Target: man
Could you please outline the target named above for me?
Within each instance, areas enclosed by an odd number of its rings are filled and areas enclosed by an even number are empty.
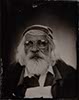
[[[16,58],[16,63],[11,65],[6,72],[8,74],[5,74],[3,82],[2,97],[3,98],[42,98],[60,98],[71,97],[75,97],[76,95],[76,73],[74,69],[70,66],[66,64],[63,60],[56,59],[55,52],[54,54],[55,46],[53,39],[53,33],[52,29],[46,26],[40,25],[33,25],[25,29],[24,33],[23,31],[23,36],[21,41],[17,49]]]

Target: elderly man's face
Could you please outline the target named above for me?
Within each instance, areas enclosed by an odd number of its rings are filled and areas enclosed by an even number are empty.
[[[44,31],[38,30],[31,30],[27,33],[24,45],[25,49],[24,47],[26,55],[29,51],[30,52],[35,55],[35,54],[39,54],[40,51],[41,52],[46,55],[50,54],[49,53],[49,40],[48,42],[46,33],[42,32]],[[41,55],[39,55],[39,56],[40,56]]]
[[[24,49],[26,57],[26,58],[28,69],[31,73],[40,74],[46,70],[48,66],[50,51],[49,41],[48,41],[46,33],[40,30],[32,30],[28,31],[28,33],[26,33],[24,45]],[[34,71],[33,73],[33,69],[34,67]]]

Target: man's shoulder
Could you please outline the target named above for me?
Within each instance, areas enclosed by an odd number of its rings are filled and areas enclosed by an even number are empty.
[[[55,66],[53,67],[57,67],[57,68],[63,77],[71,75],[71,74],[74,75],[76,74],[76,70],[71,66],[67,64],[62,60],[57,60]]]
[[[11,72],[15,71],[16,70],[20,70],[25,66],[21,66],[20,63],[16,62],[18,63],[15,62],[9,65],[7,70]]]
[[[14,78],[15,77],[16,78],[17,76],[18,78],[21,73],[24,67],[20,65],[21,64],[14,62],[16,63],[13,63],[9,65],[8,66],[5,72],[5,77],[10,78]]]
[[[55,70],[55,68],[59,71],[61,76],[62,76],[62,85],[58,86],[58,87],[57,91],[58,89],[57,93],[58,92],[57,96],[62,97],[75,97],[76,95],[76,91],[77,87],[76,86],[77,82],[76,78],[77,74],[76,76],[76,70],[71,66],[67,64],[63,61],[61,60],[57,60],[55,66],[53,66],[54,68]]]
[[[57,60],[55,65],[60,69],[63,68],[63,70],[67,70],[65,69],[71,70],[75,70],[73,66],[67,64],[67,63],[60,59]]]

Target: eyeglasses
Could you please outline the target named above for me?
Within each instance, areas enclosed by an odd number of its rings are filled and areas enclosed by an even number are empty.
[[[26,41],[24,44],[25,47],[33,47],[34,45],[38,47],[39,48],[44,48],[48,45],[48,41],[46,40],[41,40],[33,41],[29,40],[31,41]]]

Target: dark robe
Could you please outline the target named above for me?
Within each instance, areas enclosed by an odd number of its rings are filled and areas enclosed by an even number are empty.
[[[75,98],[77,95],[77,81],[76,70],[72,67],[68,65],[63,61],[61,60],[57,60],[55,65],[53,66],[52,66],[55,76],[54,80],[51,75],[48,74],[46,78],[44,86],[49,86],[50,84],[51,88],[51,91],[53,98]],[[21,94],[21,92],[17,93],[19,92],[17,91],[21,91],[17,89],[18,84],[20,80],[23,69],[24,71],[24,66],[22,66],[18,63],[16,63],[11,65],[7,68],[6,73],[4,73],[3,81],[2,90],[2,97],[3,99],[8,98],[23,98],[24,96],[25,95]],[[26,88],[26,89],[30,87],[40,86],[39,85],[36,81],[29,81],[27,77],[26,85],[27,83]],[[14,97],[13,93],[17,94]],[[33,83],[34,82],[36,83]],[[21,85],[22,87],[22,84]]]

